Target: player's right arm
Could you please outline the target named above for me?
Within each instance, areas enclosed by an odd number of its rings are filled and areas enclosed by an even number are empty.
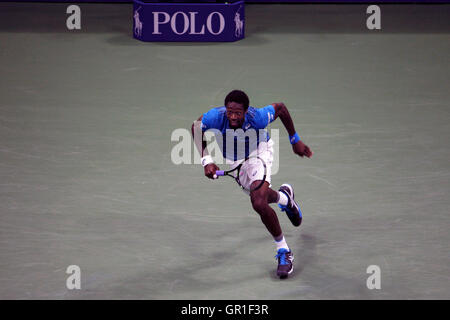
[[[198,120],[193,123],[191,128],[192,134],[194,141],[194,143],[202,158],[202,160],[209,155],[206,147],[207,144],[204,138],[204,133],[202,129],[202,122],[203,114],[198,119]],[[204,173],[208,178],[213,179],[216,172],[220,168],[216,164],[212,163],[208,163],[204,168]]]

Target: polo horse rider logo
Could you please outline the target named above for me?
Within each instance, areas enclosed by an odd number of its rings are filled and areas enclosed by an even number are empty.
[[[142,8],[140,6],[138,9],[134,11],[134,21],[135,25],[134,28],[134,32],[137,37],[141,37],[142,35],[143,24],[140,20],[139,13],[138,11]]]
[[[235,20],[235,35],[236,37],[240,37],[242,35],[243,31],[243,25],[244,21],[240,19],[240,14],[239,12],[242,7],[242,4],[237,11],[235,15],[234,22]]]

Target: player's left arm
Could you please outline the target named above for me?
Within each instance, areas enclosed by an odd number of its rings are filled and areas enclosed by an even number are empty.
[[[302,157],[306,155],[309,159],[313,154],[311,149],[301,141],[295,129],[293,121],[287,108],[284,103],[280,102],[281,103],[273,103],[272,105],[275,111],[274,120],[279,117],[286,129],[289,135],[294,153]]]

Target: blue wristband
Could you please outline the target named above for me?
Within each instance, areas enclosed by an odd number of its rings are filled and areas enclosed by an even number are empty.
[[[297,142],[301,140],[298,134],[297,133],[293,134],[295,135],[289,136],[290,142],[292,145],[297,143]]]

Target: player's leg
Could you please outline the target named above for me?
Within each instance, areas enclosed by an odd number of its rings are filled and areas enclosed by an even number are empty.
[[[273,209],[269,205],[269,197],[273,200],[274,196],[278,197],[270,187],[267,181],[258,189],[250,191],[251,202],[254,209],[260,216],[263,223],[266,227],[273,237],[276,244],[277,250],[276,258],[278,258],[278,263],[277,274],[280,278],[284,278],[293,272],[293,267],[292,262],[294,258],[292,253],[287,244],[282,232],[277,215]],[[260,180],[252,182],[253,187],[259,184]]]
[[[277,192],[269,188],[267,192],[268,203],[275,203],[279,206],[282,211],[284,211],[294,226],[300,226],[302,221],[302,215],[301,210],[299,204],[295,201],[294,196],[294,191],[292,186],[288,184],[283,184]],[[270,140],[266,142],[261,142],[258,147],[257,154],[260,157],[266,162],[267,166],[267,175],[266,180],[270,185],[271,177],[271,169],[273,161],[273,142],[270,138]]]
[[[267,195],[268,203],[278,203],[278,202],[280,199],[279,193],[275,191],[269,187],[267,190]]]
[[[268,230],[274,238],[279,238],[282,234],[281,228],[279,222],[276,212],[269,206],[268,198],[270,193],[273,198],[273,194],[269,191],[274,191],[269,188],[269,183],[265,182],[261,187],[256,190],[250,191],[250,197],[253,208],[260,216],[262,221]],[[252,187],[260,183],[260,180],[252,182]]]

